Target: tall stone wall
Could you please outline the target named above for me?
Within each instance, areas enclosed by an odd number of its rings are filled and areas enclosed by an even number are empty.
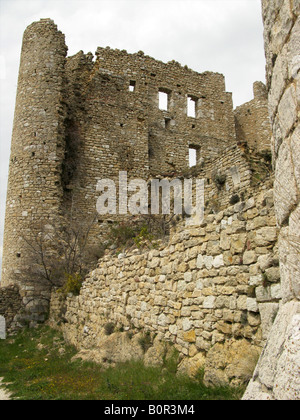
[[[8,333],[12,332],[18,329],[18,320],[21,315],[22,309],[24,309],[22,303],[22,297],[19,290],[18,286],[14,285],[11,285],[6,287],[0,288],[0,315],[4,317],[5,321],[6,329]]]
[[[104,344],[102,331],[106,324],[111,323],[118,329],[132,333],[140,330],[158,335],[161,341],[173,343],[187,364],[202,360],[206,382],[211,384],[244,383],[250,378],[262,346],[268,334],[279,307],[281,297],[277,242],[277,231],[273,203],[273,190],[261,189],[256,196],[227,208],[215,215],[207,215],[202,225],[195,227],[182,226],[172,235],[169,245],[143,253],[138,251],[113,257],[109,255],[100,260],[98,266],[86,279],[78,297],[69,297],[66,303],[62,302],[64,317],[63,331],[66,339],[83,351],[88,352],[100,362]],[[60,295],[53,294],[51,318],[62,321],[61,314]],[[110,359],[115,360],[112,353]]]
[[[266,87],[262,82],[255,82],[253,86],[254,99],[240,106],[235,109],[235,118],[237,138],[238,144],[247,146],[250,150],[258,152],[270,152],[271,132],[268,116],[268,101]]]
[[[118,188],[119,171],[128,171],[128,181],[139,177],[146,181],[153,177],[183,177],[189,170],[189,149],[196,151],[197,174],[206,180],[208,195],[206,206],[208,210],[216,213],[231,202],[250,198],[254,168],[237,145],[235,121],[231,93],[226,92],[224,76],[218,73],[206,72],[200,74],[176,62],[162,63],[140,52],[133,54],[108,48],[98,48],[95,61],[92,54],[80,52],[72,57],[66,57],[67,51],[64,37],[51,19],[43,19],[29,26],[24,33],[12,141],[5,225],[2,286],[18,283],[22,290],[23,303],[28,310],[28,317],[34,321],[42,321],[47,311],[51,285],[44,281],[40,264],[36,270],[36,258],[52,252],[46,241],[54,230],[66,225],[90,232],[90,245],[100,244],[108,231],[108,224],[125,218],[119,215],[96,216],[97,191],[96,186],[100,179],[114,180]],[[159,101],[160,92],[168,97],[166,109],[161,109]],[[194,105],[194,115],[189,115],[188,100]]]
[[[61,175],[61,166],[64,156],[64,140],[62,92],[65,58],[67,51],[63,34],[59,32],[53,21],[46,19],[29,26],[24,33],[19,74],[11,149],[7,198],[3,252],[3,269],[1,286],[18,283],[24,292],[24,302],[34,314],[35,321],[44,319],[43,314],[48,304],[44,299],[47,288],[45,284],[31,284],[30,268],[32,264],[32,250],[25,245],[24,238],[30,240],[41,231],[41,225],[50,224],[59,218],[59,213],[62,200]]]
[[[272,145],[275,169],[275,176],[274,193],[277,224],[280,230],[279,243],[279,249],[281,274],[282,304],[251,382],[243,399],[300,399],[300,328],[300,204],[300,127],[299,123],[300,107],[300,0],[291,1],[287,0],[263,0],[262,5],[264,25],[265,46],[267,62],[267,83],[269,95],[269,110],[273,131]]]
[[[226,92],[224,76],[218,73],[206,72],[200,74],[187,68],[174,61],[167,63],[160,62],[140,52],[136,54],[129,54],[125,51],[113,50],[109,48],[97,48],[95,70],[108,71],[121,76],[125,79],[128,88],[130,84],[134,82],[134,91],[130,94],[128,100],[136,105],[140,104],[147,118],[149,130],[149,154],[150,170],[152,175],[161,175],[165,173],[173,173],[188,166],[189,146],[193,146],[199,149],[198,158],[215,156],[226,147],[236,143],[232,99],[232,95]],[[159,90],[168,94],[168,110],[159,110]],[[193,117],[188,115],[188,96],[194,101],[195,113]]]

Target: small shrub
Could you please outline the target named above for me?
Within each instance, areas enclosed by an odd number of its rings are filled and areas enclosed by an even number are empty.
[[[65,274],[65,281],[63,286],[61,289],[57,290],[65,295],[72,294],[76,296],[80,295],[80,291],[83,283],[83,280],[80,274],[76,273],[74,274]]]
[[[153,241],[154,237],[154,235],[150,234],[147,226],[145,224],[141,229],[139,233],[134,239],[134,241],[137,247],[140,248],[143,242],[146,241]]]
[[[129,241],[134,239],[136,235],[134,228],[123,222],[124,223],[121,223],[116,226],[112,226],[111,229],[110,235],[112,243],[116,245],[118,247],[125,246],[128,242]]]

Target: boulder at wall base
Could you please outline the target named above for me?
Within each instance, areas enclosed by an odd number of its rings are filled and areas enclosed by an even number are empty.
[[[196,378],[199,373],[199,371],[203,370],[203,369],[205,365],[205,355],[202,353],[198,353],[198,354],[191,358],[184,358],[180,364],[179,364],[177,372],[178,375],[187,375],[191,378]]]
[[[223,343],[217,343],[208,351],[205,363],[204,383],[208,386],[225,386],[229,384],[233,386],[239,386],[247,383],[251,378],[261,352],[261,348],[250,344],[247,340],[244,339],[240,340],[233,340]]]
[[[144,356],[144,353],[138,341],[138,335],[131,339],[127,333],[121,333],[117,332],[107,336],[102,335],[98,348],[87,349],[83,349],[74,357],[95,362],[103,366],[107,366],[118,363],[121,363],[133,360],[142,360]]]
[[[154,367],[163,366],[164,362],[169,359],[176,358],[176,351],[175,353],[174,348],[170,343],[162,341],[158,340],[160,339],[155,338],[152,346],[149,348],[145,354],[144,359],[144,363],[146,367]]]
[[[134,360],[142,360],[146,366],[162,366],[166,360],[173,359],[176,357],[176,353],[171,343],[161,341],[157,338],[152,342],[147,343],[147,349],[143,344],[145,340],[145,336],[142,332],[131,336],[126,332],[117,332],[107,336],[103,332],[99,335],[99,339],[97,347],[93,347],[80,350],[78,354],[73,358],[76,359],[89,360],[106,367],[116,364]]]

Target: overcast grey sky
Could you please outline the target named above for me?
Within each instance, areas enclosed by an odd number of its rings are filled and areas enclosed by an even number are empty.
[[[31,23],[42,18],[52,18],[65,35],[70,56],[81,50],[94,53],[98,46],[125,49],[131,53],[143,50],[146,54],[165,62],[175,60],[199,72],[209,70],[225,74],[227,91],[233,92],[234,105],[237,106],[252,99],[252,83],[257,80],[265,81],[265,63],[263,45],[263,30],[260,0],[63,0],[0,0],[0,264],[1,262],[5,203],[10,145],[21,43],[24,30]]]

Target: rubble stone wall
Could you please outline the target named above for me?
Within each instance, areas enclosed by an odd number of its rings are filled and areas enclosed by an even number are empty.
[[[107,224],[120,220],[119,214],[96,217],[97,184],[100,179],[114,180],[118,188],[119,171],[127,171],[129,180],[139,178],[147,181],[152,177],[178,177],[189,168],[189,149],[196,150],[196,162],[203,170],[201,176],[210,182],[212,192],[208,205],[216,212],[216,201],[227,206],[235,190],[243,189],[246,194],[252,169],[237,147],[235,123],[231,93],[226,92],[224,76],[218,73],[206,72],[200,74],[174,61],[163,63],[140,52],[133,54],[108,48],[97,48],[95,61],[92,53],[80,53],[68,58],[65,38],[51,19],[43,19],[28,26],[24,34],[20,66],[11,151],[4,237],[2,285],[17,284],[23,289],[23,302],[28,308],[28,316],[34,322],[43,321],[48,310],[50,285],[45,283],[38,270],[34,275],[37,281],[32,282],[31,272],[36,264],[37,239],[43,231],[59,230],[66,224],[80,226],[83,231],[90,230],[91,246],[103,241],[103,232],[109,232]],[[226,187],[218,194],[212,180],[216,174],[213,169],[228,173]],[[169,96],[166,109],[160,109],[159,93]],[[188,115],[188,100],[194,104],[195,112],[193,116]],[[91,229],[91,220],[96,220]]]
[[[101,351],[101,332],[107,323],[112,323],[118,329],[127,331],[142,330],[157,334],[161,340],[173,343],[181,355],[189,360],[201,357],[209,364],[205,375],[207,383],[238,383],[249,380],[249,365],[254,369],[259,352],[268,334],[279,307],[281,297],[277,242],[277,231],[273,203],[273,190],[262,189],[256,196],[228,208],[215,215],[207,215],[201,227],[180,227],[173,235],[168,246],[142,253],[137,250],[130,255],[120,254],[117,258],[109,255],[100,260],[97,269],[90,273],[85,281],[78,297],[69,297],[65,305],[63,329],[66,339],[82,350]],[[59,307],[59,295],[53,294],[51,318],[55,318]],[[220,353],[226,366],[216,368],[215,357],[220,361]],[[241,365],[248,366],[247,378],[239,373]],[[232,351],[231,344],[236,350],[236,355],[230,354],[231,361],[225,362],[228,352]],[[243,347],[242,355],[237,352]],[[237,366],[233,368],[234,358]]]
[[[32,286],[29,272],[32,264],[32,254],[29,250],[24,240],[33,240],[40,231],[42,226],[53,223],[58,221],[63,194],[60,181],[61,167],[64,156],[64,141],[62,91],[65,60],[67,49],[64,36],[57,28],[53,21],[46,19],[29,26],[24,33],[18,83],[10,160],[4,238],[1,287],[17,283],[23,290],[24,302],[36,308],[37,300],[41,310],[35,311],[33,318],[37,321],[44,321],[48,304],[46,300],[41,299],[42,294],[49,290],[42,281]]]
[[[6,326],[7,332],[11,332],[17,329],[18,323],[18,317],[22,309],[22,298],[18,286],[14,285],[11,285],[7,287],[0,288],[0,315],[4,317]]]
[[[240,106],[235,109],[235,116],[237,139],[238,144],[243,145],[247,145],[247,147],[253,151],[264,152],[270,152],[271,129],[268,116],[268,106],[266,86],[261,82],[255,82],[253,86],[254,99]]]

